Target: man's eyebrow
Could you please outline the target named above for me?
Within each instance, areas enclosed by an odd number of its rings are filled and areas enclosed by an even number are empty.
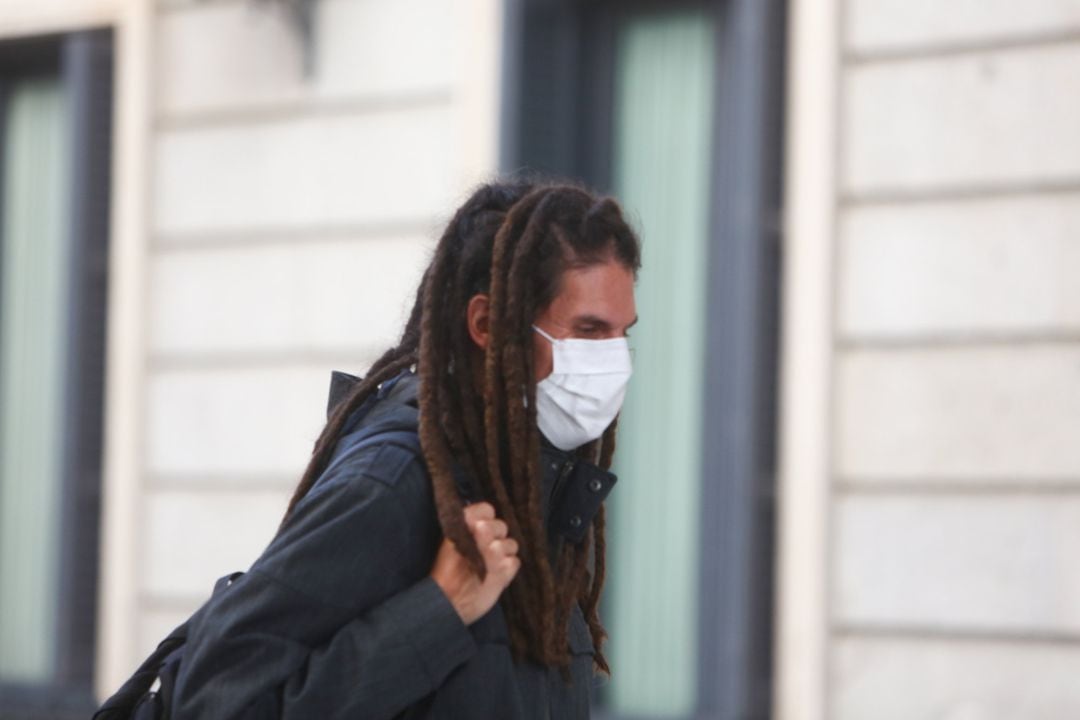
[[[612,327],[612,324],[607,320],[598,316],[592,315],[582,315],[577,317],[573,320],[574,325],[595,325],[605,329]],[[638,322],[639,317],[635,316],[634,320],[627,325],[626,330],[633,326]]]

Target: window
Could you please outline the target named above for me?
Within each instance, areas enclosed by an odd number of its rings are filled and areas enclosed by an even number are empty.
[[[637,289],[640,322],[636,336],[635,379],[622,416],[615,472],[622,482],[611,500],[611,562],[605,615],[611,626],[610,664],[621,671],[614,675],[606,698],[608,707],[617,712],[682,717],[696,708],[698,622],[697,568],[700,563],[698,503],[702,478],[702,378],[704,374],[706,270],[712,105],[713,35],[712,19],[696,7],[653,14],[629,14],[616,25],[612,189],[637,219],[643,238],[643,266]]]
[[[111,33],[91,31],[59,37],[25,39],[0,43],[0,708],[21,718],[86,717],[94,706],[91,688],[94,648],[103,384],[111,93]]]
[[[635,329],[635,373],[621,418],[615,470],[621,480],[610,499],[607,588],[603,616],[611,635],[608,652],[614,675],[596,696],[597,715],[609,718],[766,718],[770,715],[774,499],[774,421],[779,264],[780,140],[784,19],[781,0],[644,1],[638,0],[521,0],[508,15],[508,76],[505,97],[503,166],[578,177],[618,196],[643,235],[643,266],[636,291],[640,323]]]

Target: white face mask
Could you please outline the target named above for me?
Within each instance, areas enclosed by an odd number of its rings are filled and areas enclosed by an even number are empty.
[[[534,325],[533,329],[552,344],[553,372],[537,384],[537,421],[539,429],[553,445],[562,450],[571,450],[600,437],[619,412],[632,371],[628,340],[624,337],[597,340],[574,338],[556,339]]]

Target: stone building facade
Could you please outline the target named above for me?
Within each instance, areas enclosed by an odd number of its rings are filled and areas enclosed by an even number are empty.
[[[786,277],[782,473],[777,718],[1068,718],[1080,713],[1080,691],[1071,679],[1080,668],[1077,556],[1080,541],[1080,168],[1080,3],[1054,0],[1026,3],[829,0],[792,4],[788,122]]]
[[[777,427],[778,481],[772,662],[772,716],[781,720],[1062,719],[1080,716],[1080,289],[1080,3],[1075,0],[792,0],[787,6],[784,195]],[[269,539],[321,425],[330,370],[361,370],[396,336],[438,229],[472,186],[498,171],[512,76],[503,45],[511,4],[493,0],[320,0],[308,40],[281,3],[214,0],[1,0],[0,45],[111,26],[115,61],[103,456],[94,686],[99,697],[115,687],[158,640],[202,601],[216,577],[248,565]]]

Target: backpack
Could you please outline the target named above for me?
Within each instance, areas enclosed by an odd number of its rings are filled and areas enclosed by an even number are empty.
[[[92,720],[165,720],[171,716],[170,710],[173,691],[184,651],[188,628],[191,622],[190,618],[170,633],[144,661],[116,693],[106,700],[93,716]],[[211,599],[219,595],[244,573],[236,572],[219,579],[215,584]]]
[[[216,581],[210,600],[186,621],[171,632],[139,666],[129,679],[110,697],[103,703],[93,716],[91,720],[168,720],[171,716],[173,694],[181,663],[184,655],[189,626],[194,618],[244,573],[234,572]],[[400,439],[418,448],[416,432],[398,429],[388,429],[384,427],[361,439],[356,449],[384,441]]]

